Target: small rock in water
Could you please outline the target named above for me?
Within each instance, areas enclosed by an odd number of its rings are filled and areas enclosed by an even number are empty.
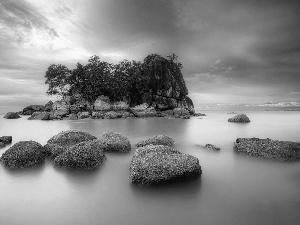
[[[250,121],[250,119],[244,114],[237,114],[239,115],[235,115],[234,117],[228,119],[228,122],[245,123],[251,122]]]
[[[9,112],[2,118],[11,119],[16,119],[21,118],[17,112]]]
[[[211,150],[218,151],[220,150],[220,148],[215,146],[211,144],[206,144],[205,147],[206,148]]]

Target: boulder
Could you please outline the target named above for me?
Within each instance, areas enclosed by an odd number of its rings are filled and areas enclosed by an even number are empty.
[[[12,136],[4,136],[0,137],[0,143],[8,144],[12,143]]]
[[[69,115],[69,120],[78,120],[78,118],[76,114],[73,113]]]
[[[102,118],[103,120],[105,113],[105,111],[96,111],[92,112],[92,117],[97,119]]]
[[[90,118],[90,113],[88,112],[81,112],[79,113],[78,114],[78,119],[81,119]]]
[[[3,148],[7,145],[5,143],[1,142],[0,143],[0,148]]]
[[[184,97],[184,98],[178,101],[178,106],[176,107],[187,110],[190,114],[194,114],[195,112],[194,106],[192,100],[187,96]]]
[[[50,113],[48,112],[35,112],[27,119],[30,120],[50,120]]]
[[[64,167],[73,169],[92,170],[97,168],[104,162],[106,158],[104,154],[103,148],[103,144],[101,141],[94,139],[96,140],[85,141],[72,146],[54,159],[53,164],[58,167]]]
[[[69,131],[64,131],[50,138],[47,142],[47,144],[56,144],[65,147],[69,147],[76,144],[80,143],[80,142],[92,140],[96,139],[96,137],[86,132],[74,130],[67,130]]]
[[[270,159],[274,159],[286,161],[294,161],[300,159],[300,142],[282,141],[274,140],[267,138],[268,139],[250,138],[238,138],[234,144],[234,150],[239,153],[241,153],[245,155],[263,158]]]
[[[173,111],[175,117],[179,116],[183,116],[190,115],[189,111],[187,109],[181,108],[174,108]]]
[[[199,164],[199,160],[195,157],[187,154],[183,154],[180,152],[170,147],[162,145],[146,145],[148,146],[141,147],[136,150],[131,161],[130,168],[130,174],[129,178],[131,183],[139,185],[144,186],[155,184],[179,182],[195,178],[200,176],[202,172]]]
[[[242,123],[246,123],[250,122],[250,119],[244,114],[238,114],[234,116],[233,117],[228,119],[228,122],[233,122]]]
[[[28,106],[23,109],[23,113],[21,114],[26,115],[30,115],[35,112],[39,111],[40,112],[45,110],[45,106],[41,105],[30,105]]]
[[[11,119],[16,119],[21,118],[18,113],[14,112],[9,112],[2,118]]]
[[[143,104],[135,106],[135,107],[130,108],[130,110],[134,116],[139,117],[153,117],[157,116],[158,113],[157,112],[154,108],[155,107],[150,107],[147,103],[143,103]]]
[[[109,119],[114,119],[122,117],[116,112],[114,111],[108,111],[110,112],[106,112],[104,115],[104,118]]]
[[[170,147],[174,145],[174,140],[169,137],[165,135],[157,135],[144,141],[142,141],[136,144],[137,147],[142,147],[148,145],[163,145],[168,146]]]
[[[54,117],[59,117],[57,116],[63,117],[69,114],[69,104],[64,101],[55,101],[52,106],[53,111],[54,113]]]
[[[104,151],[113,152],[130,152],[131,150],[131,145],[129,139],[124,135],[120,133],[114,132],[105,132],[99,137],[99,141],[100,140],[105,144]]]
[[[11,169],[15,169],[28,167],[37,165],[44,162],[46,156],[44,152],[43,146],[37,142],[33,141],[20,141],[15,144],[11,147],[5,152],[2,155],[0,159],[5,166]]]
[[[221,150],[220,149],[220,148],[215,146],[211,144],[206,144],[205,147],[206,148],[210,150],[217,151]]]
[[[94,110],[97,111],[106,110],[110,110],[111,108],[110,100],[109,97],[102,95],[98,97],[94,103]]]
[[[121,111],[121,110],[125,111],[129,109],[129,104],[124,101],[116,101],[118,102],[113,102],[111,105],[111,109],[115,111]]]

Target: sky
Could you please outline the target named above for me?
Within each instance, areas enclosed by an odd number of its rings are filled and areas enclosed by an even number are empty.
[[[50,64],[63,64],[72,70],[78,61],[85,65],[90,56],[97,55],[104,61],[115,63],[124,60],[142,60],[149,54],[155,53],[165,56],[175,53],[183,66],[183,74],[189,93],[195,105],[251,105],[273,107],[300,107],[300,1],[284,0],[148,0],[53,0],[49,1],[37,0],[0,0],[0,107],[12,107],[20,109],[31,104],[45,104],[50,98],[46,95],[45,72]]]

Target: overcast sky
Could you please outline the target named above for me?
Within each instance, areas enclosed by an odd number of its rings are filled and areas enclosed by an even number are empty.
[[[118,62],[124,59],[133,60],[143,60],[148,54],[155,53],[165,56],[173,53],[177,54],[184,67],[183,72],[190,95],[195,103],[256,104],[287,102],[300,103],[300,1],[278,0],[181,0],[87,0],[83,1],[59,0],[44,1],[40,0],[0,0],[0,106],[17,106],[22,107],[31,104],[45,104],[48,100],[45,94],[46,90],[44,75],[47,68],[51,63],[60,63],[72,68],[79,62],[86,64],[89,57],[98,54],[103,61]]]

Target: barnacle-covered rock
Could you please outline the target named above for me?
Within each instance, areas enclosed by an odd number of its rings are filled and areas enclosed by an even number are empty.
[[[0,159],[5,166],[11,169],[25,168],[27,167],[34,166],[36,165],[44,162],[46,157],[43,148],[43,146],[37,142],[33,141],[20,141],[15,144],[11,147],[5,152],[2,155]]]
[[[250,119],[244,114],[238,114],[234,116],[233,117],[228,119],[228,122],[233,122],[242,123],[246,123],[250,122]]]
[[[49,144],[56,144],[61,146],[65,146],[69,147],[78,143],[91,140],[96,139],[96,137],[86,132],[75,130],[67,130],[69,131],[64,131],[50,138],[47,142]]]
[[[98,140],[94,139],[96,140],[85,141],[72,146],[65,151],[54,159],[53,164],[58,167],[64,167],[73,169],[77,169],[90,170],[98,168],[105,160],[106,158],[103,151],[104,145],[102,141]]]
[[[178,182],[188,180],[200,176],[202,172],[199,164],[199,160],[195,157],[187,154],[184,154],[170,147],[161,145],[146,145],[148,146],[141,147],[136,150],[131,161],[130,168],[130,182],[134,184],[145,186],[153,184]]]
[[[267,138],[268,139],[250,138],[238,138],[234,144],[234,150],[239,153],[245,154],[245,155],[257,157],[270,159],[274,159],[286,161],[292,161],[300,159],[300,143],[296,142],[286,141],[282,141],[274,140]]]
[[[130,152],[131,150],[131,145],[129,139],[124,135],[120,133],[114,132],[105,132],[100,136],[99,140],[106,144],[104,151],[113,152]]]
[[[169,137],[165,135],[157,135],[157,136],[150,138],[144,141],[142,141],[136,144],[137,147],[140,147],[152,144],[153,145],[163,145],[168,146],[170,147],[174,145],[174,140],[173,140]]]

